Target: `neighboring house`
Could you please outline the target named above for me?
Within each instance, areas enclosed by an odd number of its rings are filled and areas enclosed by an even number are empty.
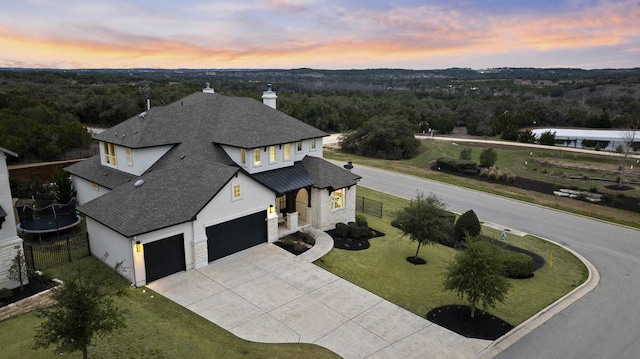
[[[16,153],[0,147],[0,288],[7,288],[12,289],[18,287],[20,283],[8,277],[9,270],[13,264],[16,257],[21,252],[24,256],[23,241],[17,234],[16,223],[13,207],[13,202],[10,187],[6,158],[7,155],[18,157]]]
[[[354,221],[356,184],[360,177],[323,159],[322,138],[328,134],[275,109],[277,95],[270,89],[263,94],[263,103],[249,98],[223,96],[207,86],[202,93],[195,93],[166,106],[154,107],[93,137],[99,142],[100,154],[64,169],[71,174],[79,205],[78,210],[85,215],[92,254],[114,268],[120,262],[120,272],[134,284],[141,285],[179,271],[206,266],[209,262],[261,243],[275,241],[282,236],[308,226],[325,230],[334,228],[336,223]]]

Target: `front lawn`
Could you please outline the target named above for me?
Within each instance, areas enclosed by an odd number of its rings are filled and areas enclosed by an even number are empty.
[[[333,250],[315,263],[323,268],[384,298],[422,317],[431,309],[448,304],[466,304],[452,292],[445,292],[442,288],[442,279],[446,265],[454,256],[455,250],[442,245],[427,246],[420,249],[420,256],[428,261],[426,265],[414,265],[406,261],[406,257],[414,255],[418,244],[412,242],[397,229],[390,225],[392,213],[408,204],[408,200],[403,199],[358,186],[358,195],[384,202],[384,214],[382,218],[367,215],[369,226],[386,234],[386,236],[370,239],[370,249],[361,251]],[[521,238],[513,235],[508,235],[507,243],[538,253],[545,259],[546,265],[536,271],[533,278],[522,280],[509,279],[513,285],[504,303],[498,304],[496,308],[487,311],[515,326],[527,319],[586,280],[588,273],[582,262],[570,253],[557,246],[530,235]],[[497,239],[500,239],[500,232],[483,226],[482,233]],[[549,268],[549,255],[553,252],[553,269]]]
[[[334,353],[321,347],[308,344],[267,344],[245,341],[203,318],[148,289],[140,288],[129,288],[123,297],[116,299],[118,306],[127,310],[127,327],[113,336],[97,340],[96,345],[89,348],[89,358],[265,358],[298,358],[302,357],[325,358],[339,358]],[[53,358],[61,356],[52,353],[51,349],[32,351],[34,329],[40,321],[32,312],[0,322],[0,347],[2,351],[2,358]],[[91,257],[87,257],[46,271],[53,276],[64,279],[71,266],[84,266],[97,260]],[[63,354],[65,358],[80,358],[81,354],[77,352],[72,354]],[[107,268],[103,268],[115,276],[119,276]],[[128,286],[124,278],[121,285]]]

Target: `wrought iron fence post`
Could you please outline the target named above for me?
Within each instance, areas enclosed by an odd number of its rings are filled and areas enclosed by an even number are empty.
[[[71,262],[72,262],[71,250],[70,243],[70,239],[67,235],[66,239],[66,243],[68,256],[68,261]]]

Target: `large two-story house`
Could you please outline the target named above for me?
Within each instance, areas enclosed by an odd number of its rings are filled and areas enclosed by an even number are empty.
[[[78,210],[85,215],[92,254],[114,268],[119,263],[120,273],[136,285],[142,285],[176,272],[205,266],[212,261],[261,243],[276,241],[280,237],[309,225],[324,230],[333,228],[337,222],[353,221],[355,217],[355,188],[360,177],[323,159],[322,138],[328,134],[275,109],[277,94],[270,89],[263,93],[263,102],[248,98],[223,96],[207,86],[202,92],[195,93],[166,106],[153,107],[93,137],[99,142],[100,154],[65,169],[71,174],[79,205]]]

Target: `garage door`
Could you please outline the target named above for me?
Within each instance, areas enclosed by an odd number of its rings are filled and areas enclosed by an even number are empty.
[[[209,262],[251,247],[261,243],[267,242],[266,211],[262,211],[230,221],[209,227],[205,230],[208,238],[208,260]]]
[[[144,244],[144,253],[146,276],[146,282],[149,283],[160,278],[170,275],[174,273],[186,270],[184,246],[184,239],[182,234],[160,240]]]

